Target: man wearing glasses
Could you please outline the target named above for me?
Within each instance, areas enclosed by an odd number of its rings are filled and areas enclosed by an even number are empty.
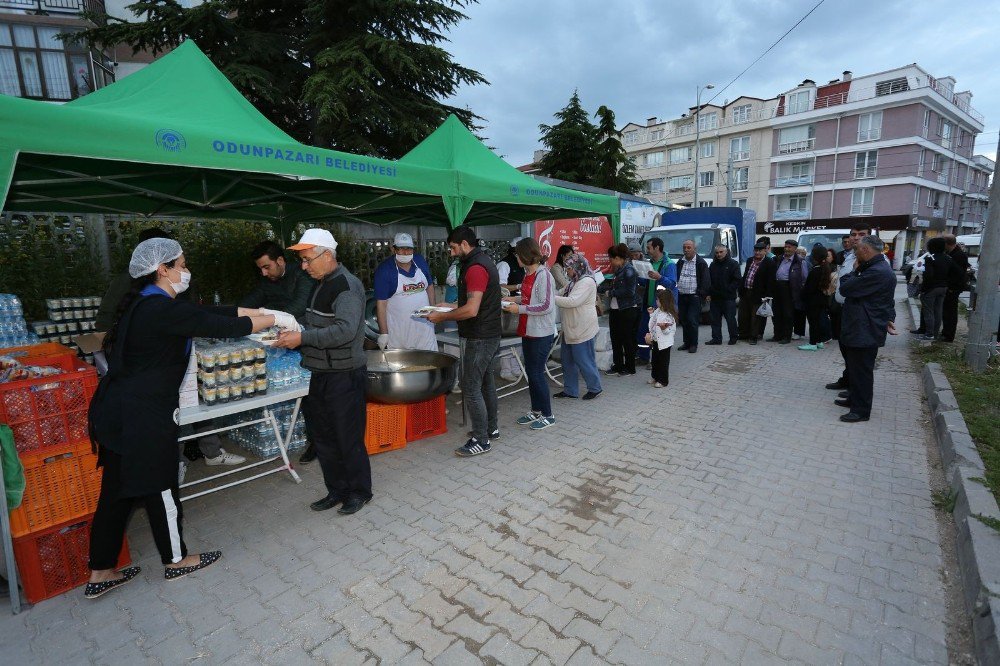
[[[301,349],[303,367],[311,371],[309,393],[304,403],[305,413],[327,487],[327,495],[309,506],[316,511],[324,511],[341,504],[340,514],[356,514],[372,497],[371,471],[364,440],[366,421],[366,357],[363,349],[365,293],[362,282],[337,261],[336,252],[337,243],[330,232],[323,229],[309,229],[290,250],[298,251],[302,268],[318,283],[301,320],[303,331],[283,331],[273,346]]]
[[[729,337],[728,345],[736,345],[739,337],[736,316],[738,291],[741,283],[740,263],[731,257],[726,245],[717,245],[714,250],[714,261],[709,267],[710,285],[709,300],[712,337],[706,345],[722,345],[722,320],[725,316]]]

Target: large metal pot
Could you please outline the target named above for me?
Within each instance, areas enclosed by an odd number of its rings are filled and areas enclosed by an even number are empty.
[[[384,358],[381,350],[366,351],[367,359],[367,390],[369,399],[380,403],[397,404],[425,401],[448,392],[452,388],[456,376],[458,359],[452,355],[433,351],[415,350],[386,350]],[[411,371],[407,368],[418,368]]]

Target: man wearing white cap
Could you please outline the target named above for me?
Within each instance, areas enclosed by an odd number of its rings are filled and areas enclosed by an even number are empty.
[[[364,440],[366,421],[366,357],[363,349],[365,294],[362,282],[337,261],[336,252],[337,243],[330,232],[322,229],[309,229],[290,250],[298,252],[302,267],[318,284],[314,289],[305,313],[300,321],[305,329],[300,332],[288,331],[281,333],[274,347],[300,348],[303,366],[311,371],[309,393],[305,403],[305,413],[327,487],[327,495],[311,504],[312,510],[323,511],[342,503],[339,513],[350,514],[359,511],[372,497],[371,471]]]
[[[412,316],[415,311],[424,306],[436,304],[431,272],[425,258],[414,251],[414,241],[408,233],[396,233],[393,242],[393,255],[380,263],[376,270],[373,282],[376,301],[376,311],[379,329],[378,343],[381,348],[430,350],[437,351],[437,344],[434,332],[434,325],[425,319]]]
[[[519,287],[525,276],[525,272],[518,262],[515,250],[517,243],[523,237],[516,237],[509,241],[509,246],[505,258],[496,264],[499,277],[500,285],[504,285],[515,289]]]

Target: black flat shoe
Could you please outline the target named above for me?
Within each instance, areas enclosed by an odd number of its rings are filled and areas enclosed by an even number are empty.
[[[315,447],[310,443],[300,456],[298,460],[299,464],[305,465],[315,460],[317,456]]]
[[[853,423],[865,421],[869,421],[869,416],[862,416],[858,414],[851,412],[852,413],[845,414],[839,417],[840,421],[848,423]]]
[[[851,405],[850,401],[847,399],[836,399],[834,402],[836,405],[849,408]]]
[[[599,396],[602,392],[603,391],[593,392],[588,391],[582,398],[584,400],[591,400]]]
[[[576,396],[572,396],[568,394],[564,391],[560,391],[556,393],[554,393],[552,397],[557,398],[566,398],[575,399],[578,397]]]
[[[839,398],[842,398],[847,399],[849,396],[849,391],[844,390],[846,391],[841,391],[838,395]]]
[[[165,567],[165,579],[169,581],[178,579],[196,571],[210,566],[216,562],[221,558],[221,551],[211,551],[199,554],[200,560],[198,564],[184,567]]]
[[[95,599],[112,590],[129,582],[140,573],[141,569],[139,566],[133,566],[120,570],[122,577],[114,580],[94,583],[87,583],[84,594],[85,598],[90,599]]]
[[[344,502],[343,506],[338,511],[339,514],[348,515],[356,513],[366,504],[371,501],[371,497],[367,498],[353,497]]]
[[[718,345],[722,345],[722,340],[718,341],[710,340],[705,343],[705,345],[712,346]]]
[[[843,390],[848,389],[848,385],[838,380],[832,383],[825,384],[825,389],[836,390]]]
[[[697,352],[697,346],[691,346],[687,348],[687,351],[692,354]]]
[[[324,511],[333,508],[344,501],[343,498],[331,495],[325,497],[310,504],[310,508],[314,511]]]
[[[738,342],[738,340],[736,339],[731,339],[728,343],[728,345],[736,345]]]
[[[682,345],[677,349],[680,351],[686,351],[689,347],[689,345],[685,344],[683,345]]]

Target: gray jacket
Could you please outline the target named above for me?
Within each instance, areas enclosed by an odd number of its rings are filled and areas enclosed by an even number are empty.
[[[313,292],[306,312],[299,320],[304,329],[301,335],[302,366],[312,371],[322,372],[354,370],[366,366],[366,356],[363,349],[364,331],[365,290],[360,280],[340,264],[335,270],[321,280]]]
[[[526,337],[543,337],[554,334],[556,314],[554,299],[554,278],[544,266],[537,268],[535,280],[530,295],[530,303],[526,305],[520,304],[518,308],[520,314],[527,315]]]

